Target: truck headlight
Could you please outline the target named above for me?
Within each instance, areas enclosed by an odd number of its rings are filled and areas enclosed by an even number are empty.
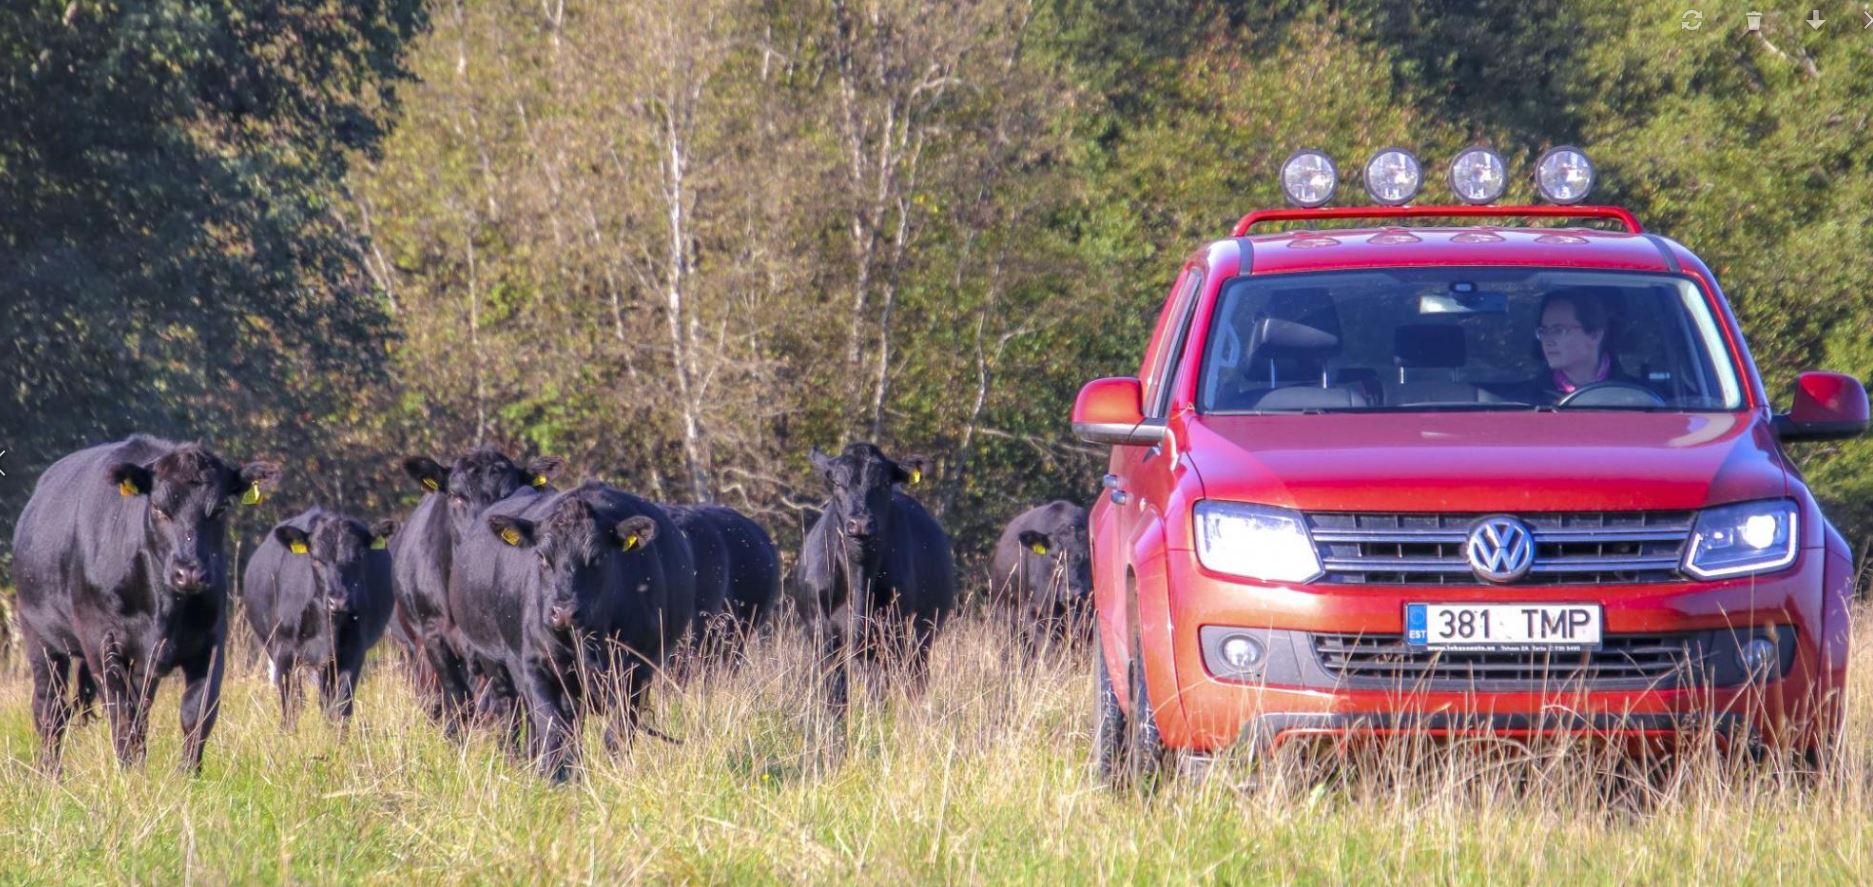
[[[1787,567],[1794,562],[1798,542],[1796,528],[1797,517],[1796,504],[1790,500],[1767,500],[1717,507],[1702,511],[1697,516],[1683,562],[1683,569],[1695,577],[1707,579],[1773,571]]]
[[[1198,503],[1194,508],[1196,544],[1199,560],[1206,569],[1271,582],[1304,583],[1319,577],[1324,572],[1316,550],[1299,513],[1290,510],[1242,503],[1207,500]]]

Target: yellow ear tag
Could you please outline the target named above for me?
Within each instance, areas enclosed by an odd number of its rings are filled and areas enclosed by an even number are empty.
[[[426,477],[421,480],[422,487],[431,492],[436,492],[439,488],[437,481],[432,478]]]
[[[922,475],[921,468],[912,468],[910,475],[910,482],[912,485],[916,485],[920,483]]]
[[[375,537],[370,547],[373,550],[385,550],[387,547],[387,539],[383,537]]]
[[[298,555],[306,555],[309,549],[305,543],[295,541],[290,544],[290,549],[293,554]]]
[[[532,485],[537,488],[543,488],[548,485],[549,480],[545,474],[538,474],[533,478]]]
[[[503,529],[500,535],[504,542],[511,546],[517,546],[520,541],[520,534],[513,528],[509,527]]]
[[[1036,555],[1043,555],[1047,554],[1047,549],[1045,545],[1040,543],[1036,543],[1029,547]]]
[[[120,482],[119,488],[121,497],[133,497],[137,495],[137,491],[132,481],[126,478]]]
[[[264,499],[264,493],[258,483],[256,482],[243,492],[241,500],[244,505],[250,506],[260,504]]]
[[[638,534],[628,534],[623,541],[623,550],[630,551],[636,548],[640,541]]]

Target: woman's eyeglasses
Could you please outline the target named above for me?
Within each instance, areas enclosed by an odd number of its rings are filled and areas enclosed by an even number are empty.
[[[1577,324],[1555,324],[1538,326],[1535,330],[1535,335],[1538,340],[1547,341],[1559,340],[1569,334],[1579,334],[1584,332],[1584,328]]]

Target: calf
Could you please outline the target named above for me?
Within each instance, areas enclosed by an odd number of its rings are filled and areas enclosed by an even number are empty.
[[[254,503],[280,473],[272,462],[231,465],[198,443],[181,444],[139,435],[65,455],[41,476],[17,523],[13,547],[21,633],[34,682],[33,719],[42,744],[41,766],[57,773],[61,744],[76,704],[69,691],[101,694],[111,724],[115,753],[123,766],[141,762],[146,746],[149,711],[161,677],[179,668],[185,681],[181,702],[182,764],[189,772],[199,772],[204,744],[216,721],[228,611],[225,549],[228,500],[237,496]],[[79,661],[78,681],[69,678],[74,658]]]
[[[296,674],[300,668],[311,669],[317,680],[326,714],[348,721],[366,652],[381,638],[392,615],[391,560],[385,541],[395,528],[388,520],[369,528],[355,519],[313,508],[274,527],[247,563],[242,586],[247,620],[268,657],[269,675],[279,691],[283,724],[291,730],[296,716]]]
[[[396,623],[411,642],[417,680],[430,714],[453,736],[467,715],[474,692],[473,674],[449,606],[449,587],[456,534],[486,507],[517,492],[545,490],[562,463],[554,457],[541,457],[521,467],[492,448],[478,448],[458,458],[450,469],[423,455],[404,459],[403,468],[424,491],[423,499],[391,540]]]
[[[827,702],[836,713],[844,714],[847,702],[847,655],[855,652],[875,663],[883,649],[877,640],[909,629],[909,666],[914,681],[922,682],[934,633],[956,605],[956,582],[949,537],[923,506],[896,485],[918,480],[922,460],[911,460],[909,468],[892,461],[870,443],[853,443],[835,458],[812,449],[811,462],[832,489],[832,499],[804,537],[796,572],[800,597],[812,603],[822,648],[822,670]]]
[[[713,505],[670,506],[669,513],[689,544],[696,566],[696,604],[699,644],[705,657],[715,658],[732,655],[741,643],[764,622],[780,596],[780,567],[778,551],[764,528],[734,509]]]
[[[557,781],[565,778],[573,761],[577,719],[584,709],[610,713],[605,737],[609,746],[630,734],[655,671],[688,632],[695,610],[695,566],[687,540],[667,512],[656,504],[599,483],[589,483],[569,492],[499,502],[485,513],[486,531],[460,548],[453,586],[456,605],[505,617],[488,623],[492,632],[470,629],[478,623],[465,620],[465,633],[479,656],[498,660],[525,702],[532,754],[543,772]]]
[[[1030,654],[1054,639],[1079,637],[1087,628],[1092,594],[1087,509],[1062,499],[1028,510],[1010,521],[998,540],[992,555],[991,601],[1014,622]]]

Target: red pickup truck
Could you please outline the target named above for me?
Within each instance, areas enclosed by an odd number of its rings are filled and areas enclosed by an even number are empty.
[[[1584,191],[1560,186],[1554,203],[1488,206],[1489,157],[1451,175],[1462,205],[1318,208],[1331,162],[1283,175],[1296,208],[1250,213],[1229,236],[1190,253],[1172,283],[1137,376],[1088,383],[1073,408],[1075,434],[1112,447],[1104,491],[1089,516],[1097,619],[1095,756],[1111,779],[1158,768],[1171,753],[1206,754],[1246,742],[1259,752],[1288,741],[1416,736],[1581,734],[1641,747],[1709,729],[1725,747],[1780,748],[1822,756],[1839,735],[1853,560],[1783,448],[1790,442],[1856,436],[1868,427],[1868,397],[1858,380],[1834,373],[1802,373],[1790,412],[1776,414],[1714,273],[1683,245],[1650,233],[1622,208],[1566,205]],[[1374,200],[1397,205],[1400,188],[1381,189],[1367,165]],[[1250,234],[1268,222],[1304,223],[1304,230]],[[1509,224],[1441,227],[1408,222],[1487,220]]]

